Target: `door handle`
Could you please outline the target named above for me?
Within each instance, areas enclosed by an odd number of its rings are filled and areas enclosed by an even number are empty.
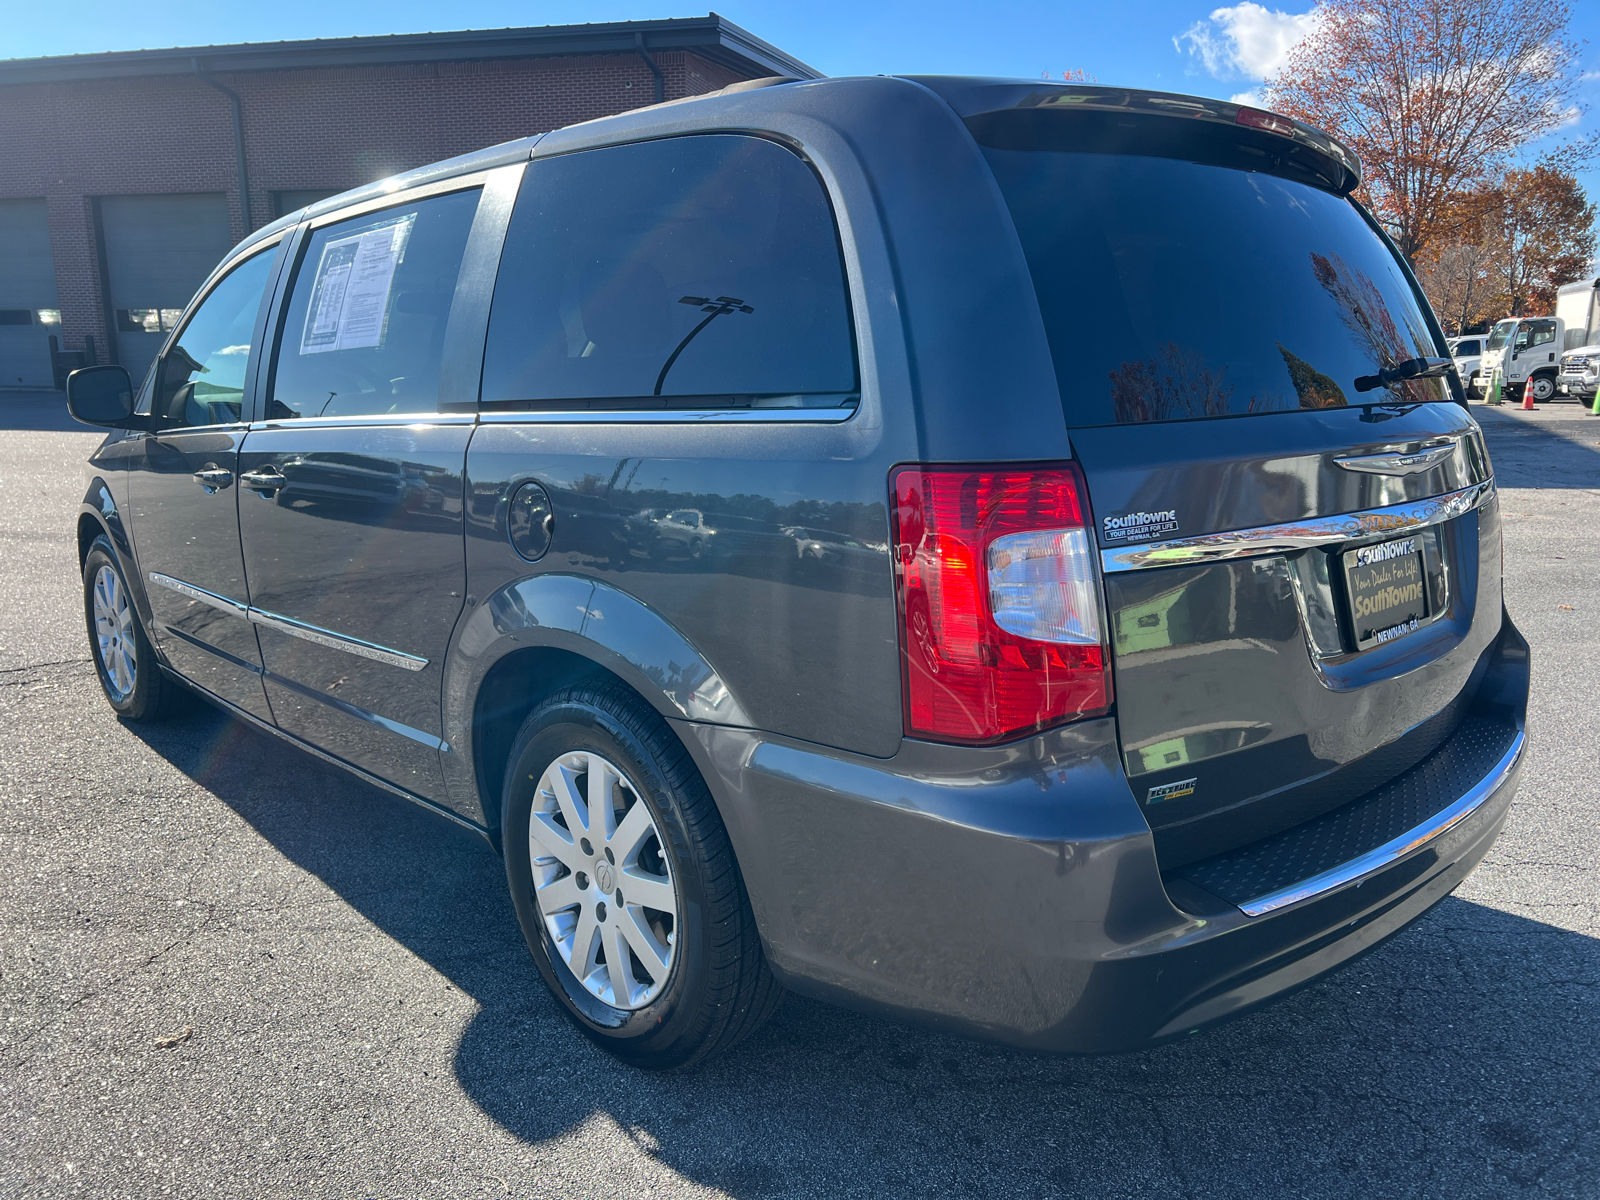
[[[207,494],[214,494],[218,491],[229,487],[233,481],[233,475],[231,471],[219,467],[209,462],[205,467],[193,473],[193,480],[202,486]]]
[[[279,490],[287,484],[288,480],[275,466],[269,465],[241,474],[239,478],[242,486],[264,497]]]

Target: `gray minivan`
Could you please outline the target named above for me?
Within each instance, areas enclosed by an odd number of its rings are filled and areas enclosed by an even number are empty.
[[[77,371],[68,384],[73,414],[114,430],[93,456],[78,528],[89,634],[106,697],[126,719],[157,718],[190,692],[484,836],[503,853],[515,912],[548,986],[584,1033],[630,1063],[682,1067],[728,1047],[761,1025],[787,989],[1019,1046],[1058,1051],[1124,1050],[1190,1032],[1317,977],[1401,928],[1452,890],[1484,855],[1506,817],[1524,751],[1529,649],[1503,611],[1500,519],[1492,470],[1436,321],[1402,258],[1352,195],[1359,164],[1337,141],[1284,117],[1221,101],[1112,88],[936,78],[757,81],[492,148],[329,199],[249,236],[207,280],[140,387],[116,366]]]

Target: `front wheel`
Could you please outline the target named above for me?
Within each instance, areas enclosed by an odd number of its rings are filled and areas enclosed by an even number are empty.
[[[1532,378],[1526,385],[1536,403],[1542,403],[1548,401],[1554,396],[1556,386],[1553,378],[1546,375],[1540,375]]]
[[[136,721],[159,720],[180,710],[187,699],[179,685],[163,675],[133,605],[130,593],[109,541],[102,535],[94,540],[83,564],[84,600],[88,638],[96,672],[108,702],[119,716]]]
[[[521,928],[549,989],[581,1031],[605,1050],[633,1065],[655,1069],[688,1067],[728,1048],[752,1033],[775,1009],[783,992],[767,968],[738,866],[715,804],[682,744],[662,719],[619,682],[575,686],[546,700],[527,718],[513,746],[503,786],[502,832],[508,883]]]

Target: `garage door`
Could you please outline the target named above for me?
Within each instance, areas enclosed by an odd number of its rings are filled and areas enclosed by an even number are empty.
[[[60,318],[45,203],[44,199],[0,199],[0,386],[51,388],[53,384],[47,336],[58,331]]]
[[[138,380],[142,377],[193,294],[232,245],[226,198],[221,192],[192,194],[101,197],[98,202],[105,249],[111,308],[115,324],[118,361]]]

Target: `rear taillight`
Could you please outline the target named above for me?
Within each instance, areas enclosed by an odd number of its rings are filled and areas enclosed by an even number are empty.
[[[909,466],[893,471],[895,553],[902,633],[907,735],[943,741],[984,742],[1000,740],[1107,711],[1111,690],[1083,480],[1075,464],[1038,467]]]

